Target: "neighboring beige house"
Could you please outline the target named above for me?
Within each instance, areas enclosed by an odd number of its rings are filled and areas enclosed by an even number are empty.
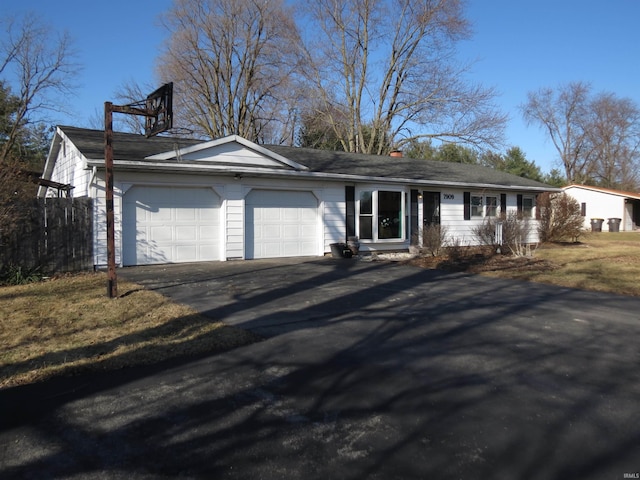
[[[619,231],[632,231],[640,228],[640,193],[627,192],[604,188],[581,185],[570,185],[562,189],[581,204],[581,210],[584,220],[585,229],[591,229],[591,220],[595,218],[603,219],[602,226],[602,231],[609,231],[609,219],[620,219]]]

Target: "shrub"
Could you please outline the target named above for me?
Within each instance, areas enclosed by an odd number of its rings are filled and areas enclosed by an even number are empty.
[[[509,212],[506,217],[502,220],[502,245],[507,248],[512,255],[519,256],[530,256],[531,252],[530,248],[530,244],[528,240],[531,232],[531,225],[528,217],[521,217],[515,212]]]
[[[446,244],[447,230],[447,226],[432,224],[423,229],[423,249],[434,257],[438,255]]]
[[[469,248],[464,246],[460,238],[454,237],[448,244],[447,249],[447,255],[450,261],[455,263],[463,261],[468,257]]]
[[[530,255],[530,250],[528,240],[531,228],[528,218],[519,216],[516,212],[509,212],[506,216],[500,217],[486,217],[482,224],[473,228],[473,233],[480,244],[491,247],[494,251],[507,250],[512,254],[518,256]]]
[[[554,242],[566,240],[577,241],[582,232],[583,226],[583,218],[580,213],[580,206],[577,200],[563,192],[558,194],[554,193],[544,193],[538,196],[537,207],[540,215],[540,219],[538,229],[541,242]]]
[[[497,221],[496,217],[486,217],[482,223],[482,224],[473,227],[472,232],[474,236],[478,241],[479,244],[491,247],[495,250],[501,245],[496,236],[496,227]]]
[[[19,285],[41,281],[43,279],[43,275],[38,267],[32,269],[26,268],[12,264],[9,264],[0,270],[0,285]]]

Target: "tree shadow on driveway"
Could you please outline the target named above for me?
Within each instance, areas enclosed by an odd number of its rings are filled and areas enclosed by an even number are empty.
[[[622,478],[624,473],[640,471],[640,434],[638,430],[638,348],[633,339],[640,331],[637,321],[638,300],[538,285],[384,264],[360,264],[321,260],[280,267],[257,263],[255,271],[224,271],[189,282],[177,277],[156,287],[173,298],[200,298],[206,315],[269,336],[267,340],[220,355],[175,365],[75,379],[88,385],[20,409],[19,396],[34,395],[47,384],[0,393],[5,414],[21,413],[19,421],[3,425],[0,434],[0,475],[4,478],[55,477],[94,478],[345,478],[496,478],[501,479]],[[64,384],[48,384],[50,393]]]

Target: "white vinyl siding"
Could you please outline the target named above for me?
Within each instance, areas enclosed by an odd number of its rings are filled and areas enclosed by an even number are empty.
[[[488,219],[484,216],[484,207],[483,209],[483,216],[473,216],[468,220],[464,220],[464,194],[463,190],[455,190],[443,189],[441,192],[441,202],[440,206],[441,218],[441,225],[445,226],[447,230],[447,238],[450,243],[457,244],[464,246],[478,245],[478,240],[475,235],[473,230]],[[506,193],[506,197],[507,213],[512,212],[517,212],[517,193]],[[529,218],[530,232],[528,242],[533,243],[538,242],[537,221],[535,218]],[[501,192],[495,190],[495,192],[483,195],[473,192],[470,196],[483,196],[483,201],[482,205],[486,208],[486,203],[485,198],[488,196],[497,198],[497,206],[500,207]]]

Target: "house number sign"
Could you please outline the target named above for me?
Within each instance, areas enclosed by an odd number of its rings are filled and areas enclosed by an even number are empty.
[[[443,193],[443,198],[446,200],[453,200],[454,198],[454,194],[449,194],[445,193],[444,195]]]

